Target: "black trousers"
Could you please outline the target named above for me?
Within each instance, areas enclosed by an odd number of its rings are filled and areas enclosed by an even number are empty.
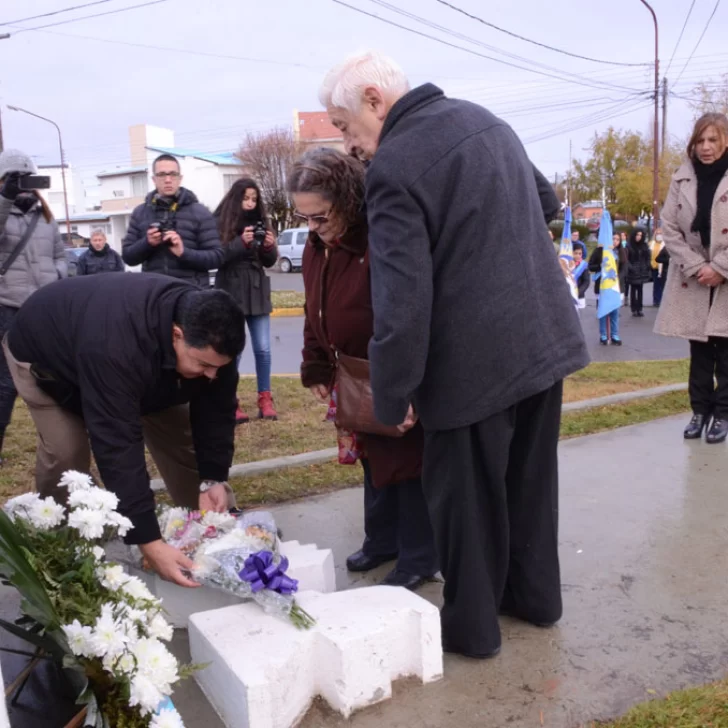
[[[431,576],[438,571],[433,532],[420,478],[379,488],[374,488],[368,460],[361,460],[364,471],[364,515],[365,539],[361,550],[371,556],[398,554],[396,568],[412,575]]]
[[[423,482],[436,540],[441,570],[445,578],[444,605],[441,614],[443,645],[448,650],[476,656],[489,654],[500,646],[499,610],[534,623],[553,623],[563,615],[558,550],[558,471],[557,456],[563,389],[562,381],[547,390],[472,426],[446,431],[426,432]]]
[[[631,284],[630,293],[630,304],[632,313],[637,313],[643,311],[643,284]]]
[[[10,423],[15,401],[17,397],[17,392],[10,373],[2,347],[0,347],[0,450],[2,447],[2,443],[6,429]],[[4,338],[12,323],[18,311],[16,308],[0,305],[0,342]]]
[[[692,410],[696,414],[719,417],[723,419],[728,419],[728,338],[720,337],[711,337],[708,342],[690,341],[691,355],[689,381],[689,392]],[[714,384],[717,378],[717,388]]]

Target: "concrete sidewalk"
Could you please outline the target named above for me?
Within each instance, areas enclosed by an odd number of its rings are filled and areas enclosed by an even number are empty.
[[[724,627],[728,592],[728,449],[682,440],[683,416],[659,421],[561,443],[561,550],[566,615],[557,627],[545,631],[508,619],[502,619],[504,645],[500,657],[484,663],[446,655],[444,681],[426,687],[403,682],[395,690],[395,698],[344,721],[317,703],[303,722],[303,728],[413,728],[444,728],[457,725],[463,728],[573,728],[620,714],[633,704],[674,689],[723,677],[728,665],[728,635]],[[345,557],[360,546],[362,538],[362,490],[352,489],[296,502],[272,509],[286,537],[334,548],[339,589],[377,582],[389,567],[355,578],[344,570]],[[189,727],[216,728],[222,726],[192,680],[182,685],[173,698]],[[31,720],[25,710],[13,710],[13,726],[57,726],[39,719],[42,711],[30,708]],[[436,603],[440,602],[440,584],[432,583],[419,592]],[[176,636],[176,651],[183,658],[186,651],[185,634]]]

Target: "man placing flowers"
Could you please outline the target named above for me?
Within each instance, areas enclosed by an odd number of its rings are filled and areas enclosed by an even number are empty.
[[[183,553],[161,540],[145,457],[145,444],[162,476],[176,506],[221,512],[235,504],[227,479],[234,451],[235,407],[238,377],[235,361],[244,344],[243,312],[227,293],[217,290],[201,290],[189,283],[157,275],[138,276],[113,273],[105,276],[77,277],[49,285],[30,298],[18,314],[3,345],[16,388],[30,410],[38,432],[36,487],[39,493],[65,503],[69,493],[57,487],[64,470],[89,471],[91,450],[105,486],[119,497],[119,512],[134,525],[124,540],[139,545],[149,565],[164,578],[184,586],[199,586],[185,574],[193,564]]]

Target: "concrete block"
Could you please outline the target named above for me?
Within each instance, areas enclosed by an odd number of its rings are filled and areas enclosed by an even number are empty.
[[[187,628],[190,615],[199,612],[214,610],[241,603],[240,599],[233,595],[207,587],[196,589],[189,589],[175,585],[162,579],[153,573],[142,571],[135,563],[125,563],[126,570],[143,579],[153,595],[162,600],[170,623],[176,628]],[[299,581],[299,591],[335,592],[335,568],[332,551],[328,549],[320,549],[314,544],[300,544],[296,541],[281,542],[280,550],[289,560],[288,574]]]
[[[439,613],[436,607],[411,592],[400,588],[378,586],[327,594],[301,592],[296,599],[317,621],[316,627],[302,632],[280,619],[266,614],[255,605],[244,604],[196,614],[190,616],[189,637],[193,662],[210,664],[194,676],[228,728],[291,728],[304,716],[315,696],[320,696],[346,718],[357,710],[390,698],[394,679],[410,676],[419,677],[425,684],[441,678],[443,671]]]

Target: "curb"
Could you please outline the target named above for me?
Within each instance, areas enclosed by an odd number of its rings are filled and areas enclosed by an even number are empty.
[[[229,478],[251,476],[280,469],[325,463],[330,461],[338,456],[338,447],[294,455],[285,456],[243,464],[238,464],[231,466],[229,474]],[[562,413],[581,411],[604,406],[629,402],[675,392],[685,391],[689,388],[687,383],[681,383],[630,392],[620,393],[599,398],[564,404],[562,408]],[[159,491],[164,490],[164,482],[160,479],[153,479],[150,484],[153,491]]]
[[[277,318],[280,317],[302,317],[306,314],[303,307],[293,307],[291,308],[275,308],[269,316]]]

